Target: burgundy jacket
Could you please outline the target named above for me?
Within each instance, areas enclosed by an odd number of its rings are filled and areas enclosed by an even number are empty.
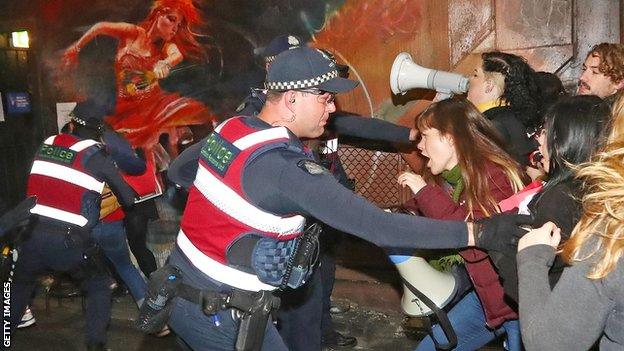
[[[492,328],[498,328],[504,321],[518,319],[516,308],[507,304],[504,298],[504,291],[498,275],[487,253],[481,250],[471,248],[458,252],[465,259],[465,265],[484,310],[487,325]],[[448,190],[434,184],[428,184],[423,188],[403,206],[415,213],[429,218],[449,220],[466,220],[468,210],[463,193],[458,203],[454,203]],[[486,168],[490,182],[490,191],[495,201],[499,202],[509,197],[514,193],[510,183],[502,169],[493,164],[487,163]],[[479,208],[473,210],[475,220],[486,216]]]

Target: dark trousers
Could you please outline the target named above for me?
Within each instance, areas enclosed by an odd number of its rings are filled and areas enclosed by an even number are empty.
[[[124,223],[129,246],[132,253],[135,257],[143,274],[147,277],[157,269],[156,261],[152,252],[146,247],[146,239],[148,228],[148,220],[157,218],[157,213],[154,200],[152,199],[137,204],[131,209],[127,211],[124,219]]]
[[[334,256],[330,253],[326,252],[321,254],[321,264],[318,270],[321,277],[322,292],[321,331],[323,336],[328,336],[335,332],[332,317],[330,313],[331,303],[331,297],[333,290],[335,279],[335,273],[336,269]]]
[[[200,305],[178,297],[173,300],[172,313],[168,323],[178,337],[181,348],[187,350],[234,351],[236,343],[240,320],[232,314],[232,309],[221,310],[214,316],[205,315]],[[181,270],[185,283],[197,288],[208,289],[216,291],[228,291],[227,286],[215,282],[192,266],[178,249],[174,249],[169,259],[169,263]],[[261,349],[263,351],[289,351],[270,319],[266,327],[263,343]]]
[[[297,290],[288,290],[282,296],[282,302],[278,313],[279,331],[290,351],[316,351],[321,350],[321,336],[331,336],[335,331],[331,315],[329,311],[331,306],[331,299],[335,278],[335,265],[334,252],[341,233],[329,227],[325,227],[320,240],[321,248],[320,265],[306,284]]]
[[[36,284],[36,279],[38,275],[46,271],[68,272],[74,277],[82,280],[84,289],[86,293],[86,325],[85,329],[87,344],[106,344],[106,331],[111,315],[111,304],[110,277],[105,274],[86,274],[82,268],[84,263],[83,254],[88,244],[88,238],[86,234],[79,234],[73,233],[68,236],[63,233],[63,229],[40,221],[30,233],[26,233],[24,240],[18,247],[19,254],[15,269],[14,279],[11,285],[11,315],[10,319],[12,331],[16,328],[24,312],[25,308],[29,303]]]
[[[288,290],[282,294],[281,304],[278,313],[278,323],[280,335],[290,351],[317,351],[321,350],[321,325],[323,304],[322,301],[323,290],[320,271],[316,270],[309,280],[304,286],[294,290]]]

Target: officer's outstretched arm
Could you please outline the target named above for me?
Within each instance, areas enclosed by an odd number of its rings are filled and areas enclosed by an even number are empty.
[[[383,141],[391,143],[409,143],[414,140],[410,140],[411,130],[412,129],[382,120],[374,118],[357,116],[341,112],[337,112],[332,114],[328,124],[328,128],[340,134],[370,140],[374,140]]]
[[[138,156],[127,140],[113,130],[107,130],[102,134],[102,139],[106,147],[106,149],[116,163],[120,170],[130,175],[139,175],[145,172],[146,168],[146,162]]]
[[[469,245],[468,228],[466,222],[433,220],[422,217],[390,213],[385,212],[358,195],[341,186],[327,170],[313,161],[291,152],[270,152],[257,158],[247,167],[243,177],[243,187],[253,201],[264,209],[277,214],[299,213],[313,217],[335,228],[362,238],[382,247],[419,248],[461,248]]]

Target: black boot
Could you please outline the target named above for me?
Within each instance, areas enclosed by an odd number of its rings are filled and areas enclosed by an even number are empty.
[[[335,330],[334,332],[328,335],[323,335],[321,341],[323,347],[327,347],[334,350],[349,349],[355,347],[357,344],[357,340],[354,336],[343,335]]]

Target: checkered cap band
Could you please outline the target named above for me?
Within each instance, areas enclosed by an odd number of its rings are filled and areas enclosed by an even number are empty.
[[[69,116],[71,117],[71,120],[83,126],[86,126],[87,124],[86,120],[82,119],[74,114],[73,112],[70,112]]]
[[[273,56],[269,56],[265,57],[265,61],[266,63],[270,63],[274,61],[277,56],[278,55],[271,55]]]
[[[278,91],[294,90],[299,89],[315,87],[321,84],[330,80],[338,77],[338,70],[332,70],[314,78],[294,81],[278,82],[266,82],[265,87],[267,90]]]

